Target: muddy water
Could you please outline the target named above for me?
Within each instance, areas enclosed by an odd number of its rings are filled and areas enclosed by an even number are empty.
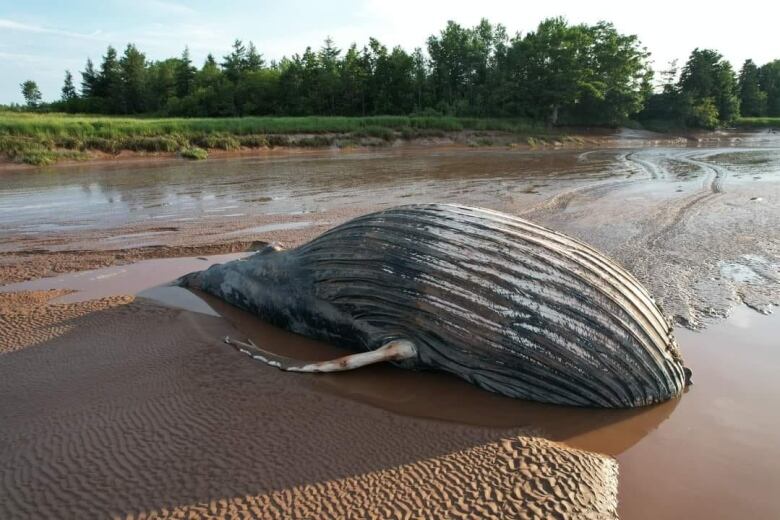
[[[731,519],[736,518],[780,518],[780,503],[776,494],[780,487],[780,388],[780,313],[764,316],[744,307],[736,308],[730,318],[699,333],[681,329],[676,332],[687,363],[694,371],[694,385],[683,397],[668,418],[633,447],[616,457],[620,464],[620,506],[625,519],[686,518]]]
[[[29,291],[36,291],[58,289],[69,289],[75,292],[51,300],[52,303],[73,303],[116,295],[129,294],[144,296],[159,300],[187,310],[202,311],[209,307],[201,303],[191,307],[187,302],[195,302],[197,298],[187,297],[192,293],[167,285],[171,281],[189,272],[206,269],[212,265],[227,262],[245,256],[245,253],[187,258],[158,259],[142,261],[127,265],[94,270],[82,271],[61,276],[45,278],[0,286],[0,292]]]
[[[41,235],[54,231],[61,232],[131,226],[139,224],[205,222],[248,220],[257,215],[285,215],[292,219],[302,214],[321,213],[337,208],[429,200],[433,195],[446,201],[467,197],[475,203],[485,204],[511,198],[515,194],[540,194],[550,178],[584,180],[608,177],[613,173],[612,154],[591,154],[585,161],[578,161],[578,153],[520,153],[508,151],[475,151],[461,150],[417,150],[323,153],[288,157],[231,159],[198,163],[182,162],[164,164],[67,167],[36,175],[25,172],[3,172],[0,193],[0,231],[8,234]],[[244,232],[257,234],[271,229],[249,227]],[[158,236],[136,237],[161,240],[163,231]]]
[[[0,233],[32,235],[177,222],[236,220],[249,220],[252,216],[322,213],[335,208],[435,200],[495,206],[529,206],[537,200],[571,185],[607,179],[662,179],[674,184],[676,189],[686,189],[689,182],[701,180],[709,166],[703,163],[713,158],[734,167],[730,180],[751,180],[752,175],[776,171],[780,162],[776,149],[780,140],[763,137],[738,139],[734,148],[682,148],[516,151],[509,149],[415,149],[324,152],[276,157],[256,157],[193,162],[110,164],[58,167],[45,172],[13,171],[0,172]],[[268,230],[248,228],[248,233],[261,233]],[[150,233],[165,234],[165,230]]]

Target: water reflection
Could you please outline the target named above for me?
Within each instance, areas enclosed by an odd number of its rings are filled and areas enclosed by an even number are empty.
[[[482,390],[452,375],[438,372],[413,372],[386,364],[366,367],[353,371],[335,374],[302,375],[290,373],[289,375],[326,392],[367,403],[400,414],[473,425],[504,428],[521,427],[529,428],[553,440],[564,442],[570,446],[611,455],[619,454],[638,442],[670,416],[678,404],[679,399],[646,408],[616,410],[555,406],[508,398]],[[347,350],[290,333],[258,320],[255,316],[234,307],[210,295],[197,291],[197,295],[245,335],[267,350],[290,357],[308,360],[325,360],[352,353]]]
[[[0,189],[0,229],[14,233],[47,230],[55,225],[74,229],[101,228],[137,223],[160,218],[202,218],[220,208],[231,207],[233,214],[299,214],[357,205],[399,203],[427,199],[434,193],[441,199],[455,199],[466,193],[476,193],[485,205],[517,191],[527,190],[530,183],[552,177],[563,180],[602,178],[613,174],[612,153],[601,153],[584,162],[577,162],[577,152],[520,153],[516,152],[456,150],[438,153],[427,151],[391,151],[291,156],[283,158],[245,158],[194,163],[180,162],[145,165],[91,165],[55,169],[50,172],[4,172]]]
[[[730,171],[731,181],[780,172],[780,155],[776,148],[669,148],[533,151],[454,149],[394,149],[353,152],[317,152],[306,155],[268,156],[213,160],[200,163],[180,162],[84,165],[56,168],[46,172],[12,171],[0,173],[0,232],[29,234],[58,230],[98,229],[153,222],[157,219],[187,220],[233,216],[290,215],[327,211],[337,208],[376,206],[426,201],[462,201],[498,209],[531,206],[541,198],[573,186],[606,179],[656,179],[669,182],[696,182],[706,165],[718,164]]]

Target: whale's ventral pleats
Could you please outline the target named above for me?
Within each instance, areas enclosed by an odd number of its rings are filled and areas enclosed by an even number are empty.
[[[359,217],[330,230],[302,246],[289,250],[266,250],[242,260],[214,266],[199,275],[181,279],[288,330],[364,352],[376,350],[398,339],[411,344],[404,357],[391,358],[398,366],[448,371],[488,390],[513,397],[558,404],[606,407],[635,407],[659,402],[681,395],[687,376],[674,338],[672,324],[645,289],[630,273],[601,253],[582,242],[516,217],[491,210],[453,205],[429,204],[402,206]]]

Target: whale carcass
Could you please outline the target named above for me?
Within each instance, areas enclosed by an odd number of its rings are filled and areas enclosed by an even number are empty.
[[[489,391],[517,398],[568,405],[604,407],[636,407],[663,401],[681,395],[689,377],[674,339],[672,322],[664,315],[646,289],[620,265],[580,241],[516,217],[491,210],[456,205],[430,204],[397,207],[355,218],[292,250],[269,246],[253,255],[182,277],[181,284],[199,288],[286,330],[353,349],[357,353],[333,361],[306,363],[274,355],[249,342],[227,340],[254,357],[285,370],[312,372],[345,370],[380,361],[391,361],[405,368],[445,370]]]

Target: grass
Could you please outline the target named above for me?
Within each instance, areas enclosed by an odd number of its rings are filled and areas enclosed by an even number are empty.
[[[57,150],[55,144],[49,141],[41,142],[33,138],[21,137],[11,137],[0,135],[0,153],[17,162],[39,166],[51,164],[61,159],[82,160],[88,159],[86,153],[80,150]]]
[[[742,117],[737,120],[736,124],[741,127],[762,128],[771,127],[776,128],[780,128],[780,117]]]
[[[195,145],[207,149],[234,150],[239,149],[242,145],[238,139],[230,135],[214,134],[206,134],[190,138],[190,141]]]
[[[86,151],[94,150],[115,155],[123,150],[142,152],[174,152],[193,149],[235,150],[244,147],[302,146],[311,147],[338,145],[341,137],[352,143],[361,138],[371,138],[383,142],[424,137],[444,137],[446,133],[464,130],[509,132],[524,135],[545,133],[544,126],[525,119],[463,118],[444,116],[297,117],[195,118],[157,118],[18,112],[0,112],[0,152],[12,160],[34,164],[48,164],[62,158],[87,158]]]
[[[438,116],[305,117],[189,118],[137,118],[65,114],[57,113],[0,112],[0,134],[25,136],[74,137],[80,138],[95,137],[114,139],[125,137],[176,135],[187,137],[215,134],[233,135],[272,134],[304,134],[377,132],[379,128],[400,131],[407,129],[422,129],[447,131],[472,130],[485,130],[515,132],[539,131],[542,127],[538,124],[524,119],[464,118]]]
[[[207,151],[201,148],[195,147],[188,147],[180,150],[180,156],[184,158],[195,160],[203,160],[207,159],[208,155]]]

